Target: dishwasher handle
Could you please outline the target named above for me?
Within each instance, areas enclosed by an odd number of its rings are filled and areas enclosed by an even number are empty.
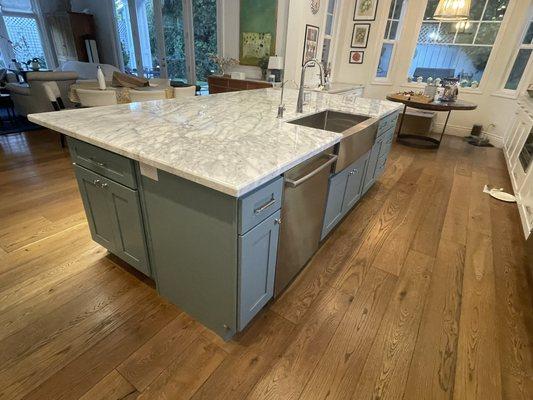
[[[298,186],[310,179],[324,169],[332,164],[337,160],[338,156],[333,154],[326,154],[326,155],[329,159],[323,164],[308,174],[297,180],[293,180],[285,178],[285,182],[288,186],[293,188]]]

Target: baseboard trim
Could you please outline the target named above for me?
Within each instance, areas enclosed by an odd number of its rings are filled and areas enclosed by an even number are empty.
[[[471,129],[463,126],[448,124],[446,128],[445,134],[461,137],[465,137],[470,135]],[[490,141],[490,143],[496,147],[501,148],[503,147],[503,137],[495,133],[488,132],[483,130],[483,134],[487,135]],[[435,123],[434,131],[438,132],[442,131],[443,123]]]

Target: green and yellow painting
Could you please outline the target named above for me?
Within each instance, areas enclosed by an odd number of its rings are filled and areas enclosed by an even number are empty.
[[[257,66],[260,59],[265,56],[275,55],[276,30],[277,14],[277,0],[241,0],[240,5],[240,64]]]

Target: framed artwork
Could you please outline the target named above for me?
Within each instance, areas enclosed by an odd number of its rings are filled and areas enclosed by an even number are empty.
[[[267,57],[275,54],[276,33],[277,19],[277,0],[240,0],[240,20],[239,33],[240,47],[239,56],[241,65],[247,65],[258,66],[260,58]]]
[[[353,20],[374,21],[376,17],[376,13],[378,4],[378,0],[356,0],[355,5]]]
[[[350,51],[350,56],[349,63],[352,64],[363,64],[364,58],[364,51]]]
[[[316,58],[318,47],[319,27],[311,25],[306,24],[305,32],[303,53],[302,62],[302,67],[308,60]]]
[[[351,48],[366,48],[368,43],[368,39],[370,27],[370,24],[366,23],[361,24],[354,24],[353,27],[351,42]]]

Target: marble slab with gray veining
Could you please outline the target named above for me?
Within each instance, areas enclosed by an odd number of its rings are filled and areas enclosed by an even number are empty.
[[[233,196],[241,196],[294,166],[340,141],[342,134],[286,123],[300,115],[295,114],[297,91],[292,89],[286,90],[284,100],[286,111],[283,121],[276,118],[280,94],[280,89],[262,89],[187,98],[162,100],[28,115],[30,121],[184,178]],[[311,92],[303,115],[329,109],[354,113],[380,118],[396,110],[402,106],[393,102],[339,95]]]

